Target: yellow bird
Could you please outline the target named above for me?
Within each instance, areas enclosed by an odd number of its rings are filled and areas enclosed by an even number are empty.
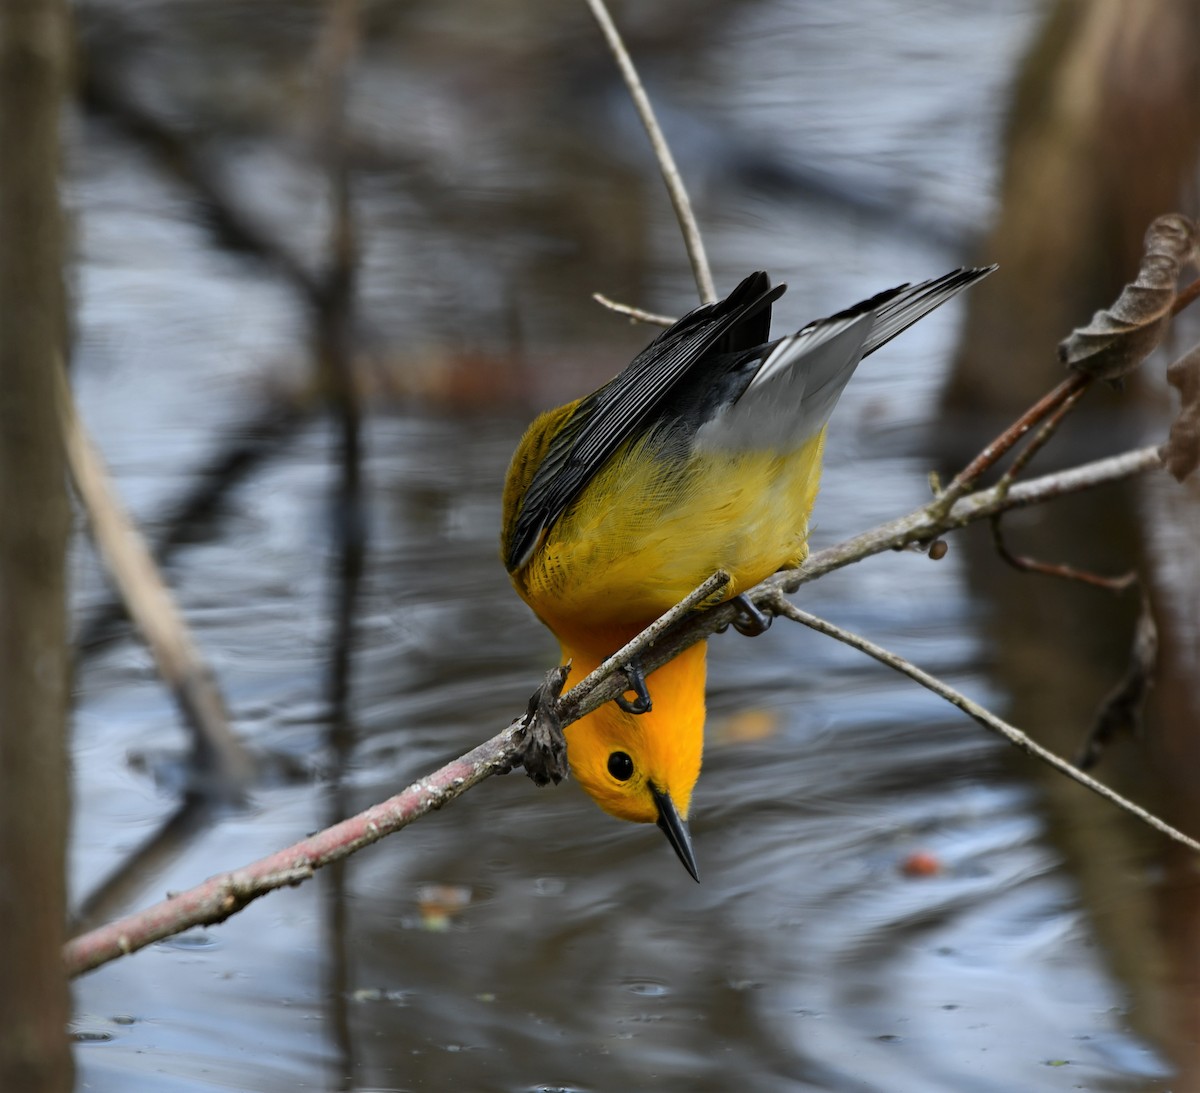
[[[994,268],[956,270],[932,281],[894,288],[773,342],[769,340],[772,304],[785,290],[759,271],[744,279],[726,299],[693,310],[661,334],[618,375],[594,393],[537,417],[522,439],[508,472],[503,501],[502,556],[516,590],[557,639],[579,680],[718,569],[732,575],[727,595],[735,595],[806,557],[809,516],[817,493],[827,419],[860,360]],[[658,823],[693,879],[700,879],[686,822],[701,764],[705,715],[706,643],[700,642],[643,680],[638,669],[628,673],[637,700],[619,699],[578,720],[566,730],[569,769],[601,808],[625,821]]]

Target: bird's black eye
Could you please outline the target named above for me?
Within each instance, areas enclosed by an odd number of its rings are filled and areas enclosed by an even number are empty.
[[[628,781],[634,773],[634,765],[630,756],[622,751],[615,751],[609,755],[607,766],[609,772],[616,780],[623,782]]]

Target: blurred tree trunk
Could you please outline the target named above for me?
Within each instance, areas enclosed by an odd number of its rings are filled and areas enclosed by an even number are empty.
[[[0,374],[0,832],[0,1089],[29,1093],[68,1090],[73,1086],[73,1067],[66,1031],[70,1001],[61,956],[65,925],[65,847],[69,819],[65,721],[67,674],[64,565],[70,517],[56,404],[56,369],[63,367],[66,330],[62,269],[63,227],[58,195],[59,127],[68,48],[64,0],[4,0],[0,5]]]
[[[1006,155],[997,221],[981,252],[985,261],[1000,263],[1000,273],[970,296],[962,347],[945,399],[949,409],[1014,416],[1064,375],[1054,350],[1059,340],[1111,302],[1137,269],[1144,233],[1152,218],[1177,209],[1194,178],[1200,139],[1200,6],[1197,0],[1059,0],[1026,58],[1015,87],[1006,136]]]
[[[1136,273],[1145,230],[1155,216],[1177,210],[1196,215],[1195,184],[1200,138],[1200,0],[1058,0],[1024,61],[1010,110],[1000,209],[981,256],[1002,266],[997,276],[971,295],[960,357],[944,397],[948,420],[967,411],[977,434],[980,415],[1010,418],[1064,377],[1055,351],[1058,341],[1112,300]],[[1182,487],[1164,475],[1006,519],[1009,542],[1021,553],[1114,574],[1140,561],[1159,625],[1158,685],[1141,741],[1126,736],[1109,746],[1097,776],[1194,835],[1200,831],[1200,688],[1197,606],[1200,601],[1200,486]],[[1191,855],[1163,854],[1164,878],[1156,888],[1145,881],[1146,861],[1161,853],[1161,843],[1053,774],[1018,761],[1042,791],[1052,838],[1066,853],[1110,964],[1131,991],[1131,1023],[1171,1051],[1180,1089],[1200,1089],[1200,881]],[[1008,716],[1064,755],[1077,750],[1099,702],[1125,670],[1137,603],[1007,569],[979,537],[967,544],[968,575],[974,594],[987,604],[997,671],[1012,696]],[[1139,434],[1132,397],[1094,388],[1047,453],[1050,459],[1111,453]],[[1145,367],[1162,369],[1161,355]]]

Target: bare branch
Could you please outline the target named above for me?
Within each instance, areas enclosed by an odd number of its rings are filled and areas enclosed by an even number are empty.
[[[1179,843],[1200,853],[1200,843],[1083,772],[1066,760],[1038,744],[1020,730],[997,717],[961,693],[902,658],[866,639],[798,608],[783,596],[777,593],[771,605],[775,612],[853,647],[912,679],[957,707],[985,728],[1002,736],[1010,743],[1020,748]]]
[[[70,974],[79,974],[192,926],[219,922],[273,888],[301,883],[320,867],[340,859],[445,804],[490,775],[509,770],[524,754],[523,718],[518,718],[497,736],[417,782],[398,795],[312,837],[239,870],[219,875],[191,890],[72,940],[63,952]],[[774,575],[746,594],[771,609],[786,601],[781,594],[832,570],[886,550],[934,538],[936,534],[1003,511],[1126,478],[1163,465],[1155,448],[1146,448],[1020,484],[1005,492],[995,488],[963,498],[947,515],[931,515],[932,505],[811,556],[801,568]],[[737,608],[729,602],[699,613],[686,613],[720,591],[728,578],[717,572],[679,605],[557,701],[556,711],[564,727],[620,694],[626,685],[621,666],[637,653],[647,674],[731,622]]]
[[[677,320],[673,317],[650,312],[625,304],[614,301],[598,292],[592,295],[593,299],[608,309],[627,316],[632,320],[665,327],[671,327]]]
[[[1065,395],[1060,403],[1045,419],[1040,429],[1030,442],[1018,453],[999,481],[1000,488],[1005,488],[1015,480],[1034,457],[1054,435],[1062,422],[1086,392],[1088,384],[1077,385]]]
[[[570,691],[559,703],[558,714],[563,721],[573,720],[580,715],[574,712],[596,687],[646,651],[663,634],[692,610],[710,600],[730,582],[730,574],[719,569],[682,600],[624,646],[609,657]]]
[[[1118,576],[1108,577],[1062,563],[1049,563],[1012,553],[1008,547],[1002,531],[1002,516],[998,514],[990,518],[993,542],[1001,559],[1017,570],[1076,581],[1116,593],[1123,592],[1138,581],[1137,571],[1130,571]]]
[[[760,589],[764,599],[778,588],[788,592],[828,572],[885,550],[902,549],[913,544],[930,541],[945,533],[998,513],[1021,508],[1131,477],[1163,467],[1158,448],[1145,447],[1016,484],[1007,489],[997,486],[962,497],[946,514],[939,514],[935,502],[810,556],[800,568],[774,575],[750,593],[757,603]]]
[[[603,0],[586,0],[613,54],[650,141],[677,217],[702,303],[714,303],[717,297],[704,246],[683,181],[631,59]]]
[[[1074,762],[1081,769],[1091,769],[1099,760],[1103,749],[1120,731],[1140,732],[1145,704],[1154,682],[1158,651],[1158,631],[1149,597],[1143,588],[1128,667],[1123,677],[1103,701],[1090,731]]]
[[[1090,383],[1090,377],[1077,373],[1062,382],[1031,407],[980,452],[952,481],[938,497],[938,504],[947,511],[972,489],[985,472],[993,466],[1034,427],[1065,404],[1073,405]]]
[[[521,752],[519,722],[514,722],[504,731],[391,798],[291,846],[240,869],[216,875],[200,885],[71,940],[63,951],[68,974],[78,975],[192,926],[219,923],[274,888],[296,885],[310,878],[316,869],[348,856],[449,802],[486,777],[508,769]]]

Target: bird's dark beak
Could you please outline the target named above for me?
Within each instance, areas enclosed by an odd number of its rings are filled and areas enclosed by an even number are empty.
[[[699,883],[698,869],[687,824],[679,815],[669,795],[651,787],[659,815],[657,825],[664,833],[682,863],[694,880]]]

